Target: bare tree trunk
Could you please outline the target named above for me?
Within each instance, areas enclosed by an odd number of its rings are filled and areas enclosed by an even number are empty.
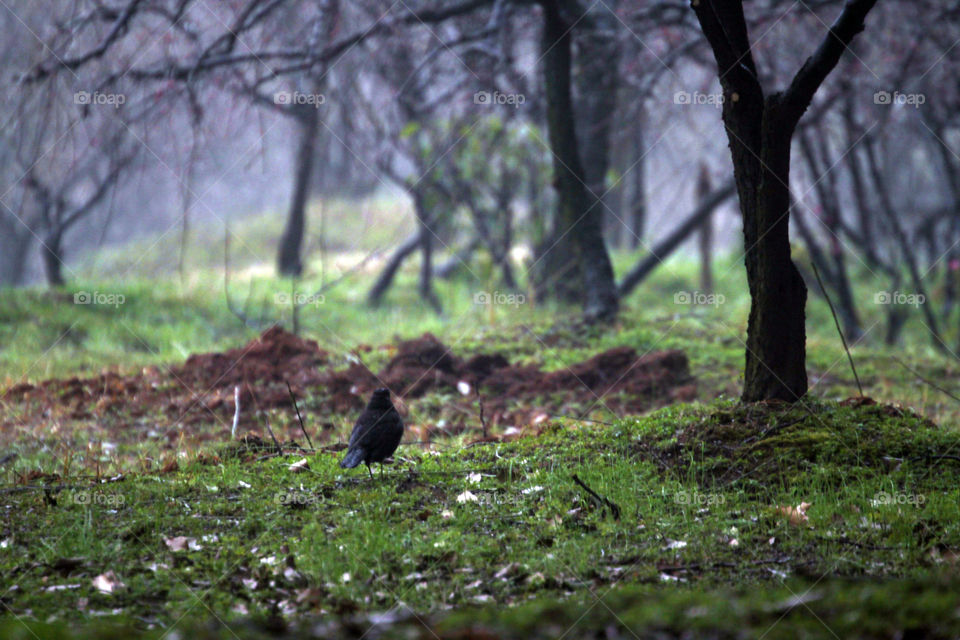
[[[66,283],[62,272],[63,262],[62,239],[62,230],[58,228],[49,232],[45,235],[41,249],[41,253],[46,277],[49,286],[54,287],[61,287]]]
[[[33,245],[33,237],[28,233],[18,233],[15,226],[21,223],[0,216],[0,225],[3,229],[0,233],[0,286],[19,286],[23,283],[26,272],[26,266],[27,256]]]
[[[432,287],[433,268],[432,263],[432,255],[434,234],[430,228],[432,220],[430,209],[424,204],[424,194],[414,191],[414,201],[415,211],[419,232],[419,244],[422,256],[418,282],[418,291],[421,298],[431,306],[437,314],[442,314],[442,307]]]
[[[617,313],[618,300],[612,267],[602,234],[602,208],[588,194],[576,139],[570,82],[571,78],[571,15],[577,3],[560,0],[543,0],[545,25],[542,38],[549,138],[554,157],[554,173],[559,195],[558,207],[559,233],[561,239],[570,236],[573,254],[554,256],[568,263],[574,258],[579,262],[581,279],[580,283],[584,314],[590,320],[609,319]]]
[[[698,246],[700,257],[700,288],[703,293],[708,295],[712,293],[714,288],[712,267],[713,247],[713,238],[712,211],[706,215],[698,234]],[[696,189],[696,200],[701,204],[709,194],[711,185],[709,172],[705,164],[701,164]]]
[[[796,401],[806,394],[808,384],[805,366],[805,316],[806,286],[791,258],[789,235],[790,193],[789,186],[790,156],[793,132],[820,85],[833,69],[855,35],[864,29],[864,19],[877,0],[849,0],[814,54],[807,59],[786,90],[765,95],[751,51],[742,0],[700,0],[692,5],[716,60],[724,98],[722,117],[728,134],[743,222],[747,278],[751,297],[751,308],[748,322],[742,399],[747,402],[770,400]]]
[[[575,127],[587,192],[591,207],[595,208],[606,228],[620,228],[620,223],[605,202],[607,175],[610,167],[611,147],[611,134],[615,120],[617,105],[619,48],[617,40],[609,35],[616,32],[615,17],[617,0],[608,0],[606,6],[601,5],[588,9],[586,16],[577,27],[575,40],[577,65],[575,76],[577,107]]]
[[[296,119],[299,125],[299,135],[293,191],[285,228],[281,238],[278,256],[278,270],[280,274],[288,276],[298,276],[302,274],[302,248],[305,230],[306,208],[311,190],[311,183],[317,135],[318,111],[314,106],[307,104],[298,109]]]
[[[401,243],[387,262],[367,296],[367,302],[372,306],[378,305],[381,301],[383,296],[390,287],[397,272],[402,264],[420,245],[420,234],[418,230]]]
[[[630,170],[632,175],[632,202],[630,208],[630,232],[628,237],[629,247],[634,250],[639,247],[645,232],[645,226],[647,214],[647,195],[645,181],[646,172],[645,167],[646,162],[644,144],[644,121],[641,117],[634,128],[633,142],[634,156],[632,166]]]

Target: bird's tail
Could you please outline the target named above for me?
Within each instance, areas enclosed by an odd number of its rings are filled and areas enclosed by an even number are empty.
[[[362,462],[365,456],[365,452],[362,448],[358,447],[349,450],[344,458],[340,463],[340,468],[355,468]]]

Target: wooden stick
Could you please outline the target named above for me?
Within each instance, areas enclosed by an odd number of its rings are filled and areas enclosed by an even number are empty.
[[[312,442],[305,428],[303,419],[300,413],[296,399],[288,382],[284,380],[291,398],[293,404],[303,433],[311,449],[314,449]]]

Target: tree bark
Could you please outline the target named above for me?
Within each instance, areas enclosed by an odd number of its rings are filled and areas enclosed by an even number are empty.
[[[437,314],[442,314],[442,307],[433,289],[432,283],[433,273],[432,258],[434,234],[430,228],[432,221],[431,208],[424,201],[425,195],[415,189],[414,194],[415,213],[419,230],[419,244],[421,252],[421,262],[418,281],[418,291],[421,298],[431,306]]]
[[[781,115],[780,94],[775,94],[763,101],[760,136],[760,166],[740,173],[736,178],[744,221],[747,278],[751,296],[751,308],[748,322],[743,400],[748,402],[776,399],[792,402],[804,397],[808,387],[805,365],[805,320],[806,286],[791,258],[789,235],[789,177],[792,128],[787,131]]]
[[[407,257],[414,253],[421,243],[420,238],[420,231],[417,231],[401,243],[387,262],[367,296],[367,302],[372,306],[378,305],[381,301],[383,296],[390,287],[397,272]]]
[[[700,0],[691,4],[713,52],[724,97],[722,116],[729,140],[744,229],[746,272],[752,301],[748,323],[742,400],[746,402],[769,400],[797,401],[805,395],[808,385],[805,367],[805,318],[806,286],[790,256],[789,227],[790,200],[789,179],[792,134],[820,85],[836,65],[849,42],[864,28],[863,20],[877,0],[849,0],[816,51],[804,63],[786,90],[765,96],[753,57],[741,0]]]
[[[50,287],[62,287],[65,283],[62,270],[63,265],[62,232],[60,229],[55,229],[45,235],[41,249],[42,258],[47,282]]]
[[[645,167],[646,161],[644,145],[644,131],[645,121],[641,118],[635,126],[633,139],[634,153],[635,157],[631,168],[632,178],[632,202],[630,206],[630,232],[628,236],[628,244],[631,249],[636,250],[640,245],[645,232],[645,226],[647,214],[647,195],[645,181],[646,172]]]
[[[577,107],[575,127],[583,170],[583,177],[591,207],[596,208],[607,229],[620,227],[621,223],[616,214],[606,203],[606,185],[612,150],[611,138],[617,106],[619,48],[617,40],[610,35],[616,32],[615,19],[617,0],[609,0],[606,5],[595,5],[589,9],[577,28],[575,40],[576,48],[575,82]]]
[[[301,106],[297,113],[296,120],[299,126],[299,137],[293,190],[285,228],[281,238],[278,255],[278,270],[281,275],[297,277],[303,273],[302,249],[305,230],[306,208],[311,190],[312,177],[317,135],[317,128],[319,116],[318,110],[310,104]]]
[[[711,294],[714,288],[712,267],[713,247],[713,218],[711,210],[705,217],[698,234],[698,246],[700,261],[700,286],[701,292],[707,295]],[[696,197],[698,202],[703,202],[709,195],[711,184],[709,173],[707,166],[701,163],[696,190]]]
[[[25,228],[21,223],[10,218],[0,217],[0,259],[0,286],[19,286],[23,283],[26,272],[27,255],[33,245],[33,237],[28,233],[19,233],[16,227]]]
[[[561,0],[543,0],[544,26],[542,44],[547,104],[548,131],[554,158],[555,184],[559,193],[557,218],[560,224],[554,231],[557,235],[557,245],[547,251],[555,254],[553,263],[578,261],[583,310],[589,320],[605,320],[613,317],[618,309],[618,301],[612,266],[603,239],[601,206],[588,195],[575,132],[574,115],[571,94],[571,29],[573,25],[566,10],[575,8],[575,3],[568,3]],[[565,252],[572,248],[572,254],[555,255],[557,251]],[[569,236],[569,244],[562,241]]]

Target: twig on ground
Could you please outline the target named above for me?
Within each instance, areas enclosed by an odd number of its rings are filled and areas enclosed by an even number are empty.
[[[479,413],[479,417],[482,427],[482,433],[484,439],[488,438],[488,429],[487,422],[484,415],[484,410],[483,397],[478,392]]]
[[[273,431],[271,425],[269,418],[266,414],[264,414],[266,427],[276,447],[278,455],[282,455],[283,451],[282,448]]]
[[[297,415],[301,429],[311,449],[315,448],[305,428],[303,419],[299,410],[297,402],[289,382],[285,381],[284,381],[286,385]]]
[[[581,480],[577,474],[573,474],[571,477],[573,481],[590,494],[601,506],[604,505],[610,508],[615,520],[619,520],[621,513],[619,506],[607,498],[602,496],[590,488]]]

